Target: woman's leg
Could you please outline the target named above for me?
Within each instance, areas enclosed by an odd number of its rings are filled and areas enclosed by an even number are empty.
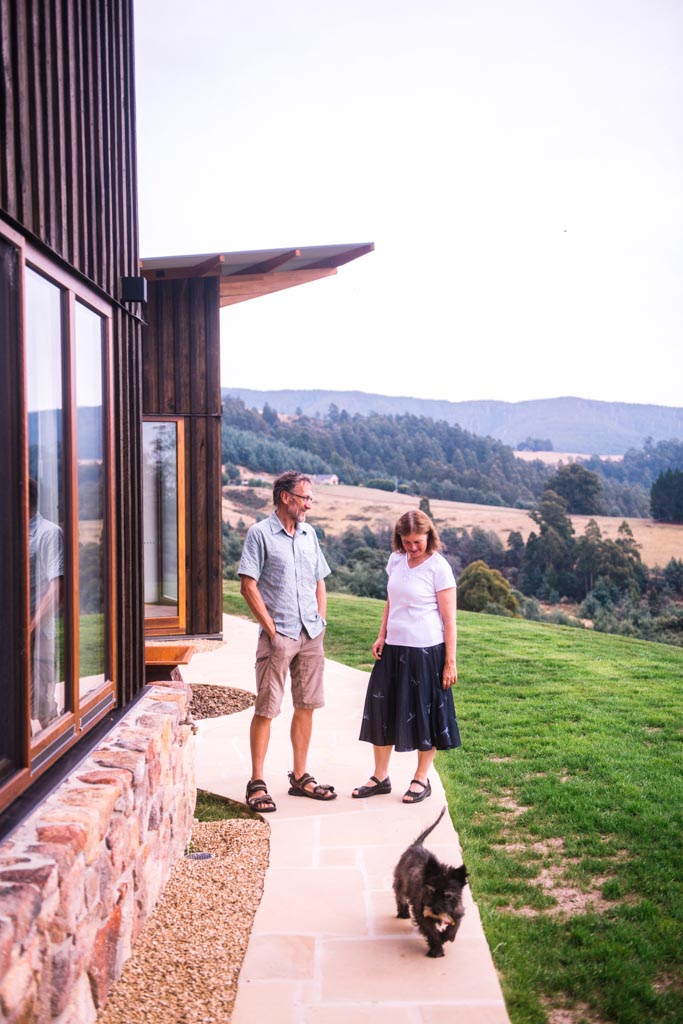
[[[418,760],[417,767],[414,778],[425,784],[428,782],[428,776],[434,761],[437,748],[433,747],[425,751],[418,750]],[[403,798],[404,802],[409,803],[413,802],[414,797],[420,796],[424,791],[423,787],[414,785],[412,781]]]
[[[381,746],[373,745],[374,763],[374,775],[381,783],[387,778],[390,759],[393,749],[393,745]],[[371,787],[376,784],[372,779],[368,779],[367,786]],[[353,793],[358,792],[358,787]]]

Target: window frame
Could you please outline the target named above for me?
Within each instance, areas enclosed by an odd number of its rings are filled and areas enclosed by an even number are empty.
[[[144,601],[144,631],[145,637],[181,636],[185,634],[187,618],[186,519],[186,477],[185,418],[181,415],[150,415],[143,415],[143,428],[145,423],[167,423],[171,422],[176,424],[177,458],[177,535],[178,587],[177,616],[148,616],[146,612],[147,605]]]
[[[54,765],[77,742],[119,704],[116,665],[116,563],[113,402],[113,305],[93,288],[4,223],[0,221],[0,238],[16,251],[18,271],[11,301],[17,312],[16,332],[6,340],[9,353],[3,366],[15,369],[17,380],[16,409],[9,414],[10,438],[17,433],[19,478],[7,500],[12,522],[19,525],[11,540],[18,550],[19,580],[12,582],[19,609],[19,626],[9,663],[17,667],[8,680],[14,685],[20,707],[18,722],[20,734],[6,777],[0,781],[0,812],[10,805],[33,781]],[[26,273],[29,268],[59,289],[62,380],[62,457],[59,471],[63,494],[64,579],[64,712],[33,736],[31,732],[31,683],[29,517],[29,452],[27,366],[28,355]],[[102,445],[102,567],[104,634],[104,681],[80,698],[79,639],[80,620],[77,417],[78,399],[76,384],[76,302],[88,308],[101,320]]]

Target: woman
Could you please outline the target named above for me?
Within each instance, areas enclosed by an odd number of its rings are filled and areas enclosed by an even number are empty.
[[[431,785],[428,777],[437,749],[451,749],[461,744],[451,689],[457,681],[456,652],[456,585],[452,570],[439,551],[440,544],[437,532],[431,520],[425,513],[416,510],[405,513],[396,523],[392,544],[393,551],[387,564],[388,594],[380,630],[372,649],[376,663],[369,679],[359,739],[374,744],[374,774],[368,783],[355,789],[351,796],[360,798],[391,793],[388,770],[392,749],[399,751],[417,750],[417,767],[415,775],[403,797],[403,803],[418,803],[431,795]]]

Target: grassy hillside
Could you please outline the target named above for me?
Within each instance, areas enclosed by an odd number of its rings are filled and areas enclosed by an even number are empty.
[[[513,1024],[606,1024],[679,1024],[683,1019],[683,979],[679,942],[683,929],[683,776],[681,760],[683,709],[683,651],[667,646],[522,621],[459,613],[459,682],[455,694],[463,748],[438,755],[437,763],[494,960],[499,970]],[[327,657],[368,669],[369,653],[381,616],[382,602],[330,594],[326,640]],[[227,584],[225,611],[245,612],[235,584]]]

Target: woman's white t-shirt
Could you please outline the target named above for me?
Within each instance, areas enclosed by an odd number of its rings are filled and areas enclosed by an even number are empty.
[[[454,575],[450,566],[443,556],[436,552],[415,568],[408,568],[406,553],[393,551],[388,561],[386,569],[389,578],[387,587],[389,607],[386,642],[393,645],[417,647],[427,647],[444,642],[444,629],[437,601],[437,592],[456,587]]]

